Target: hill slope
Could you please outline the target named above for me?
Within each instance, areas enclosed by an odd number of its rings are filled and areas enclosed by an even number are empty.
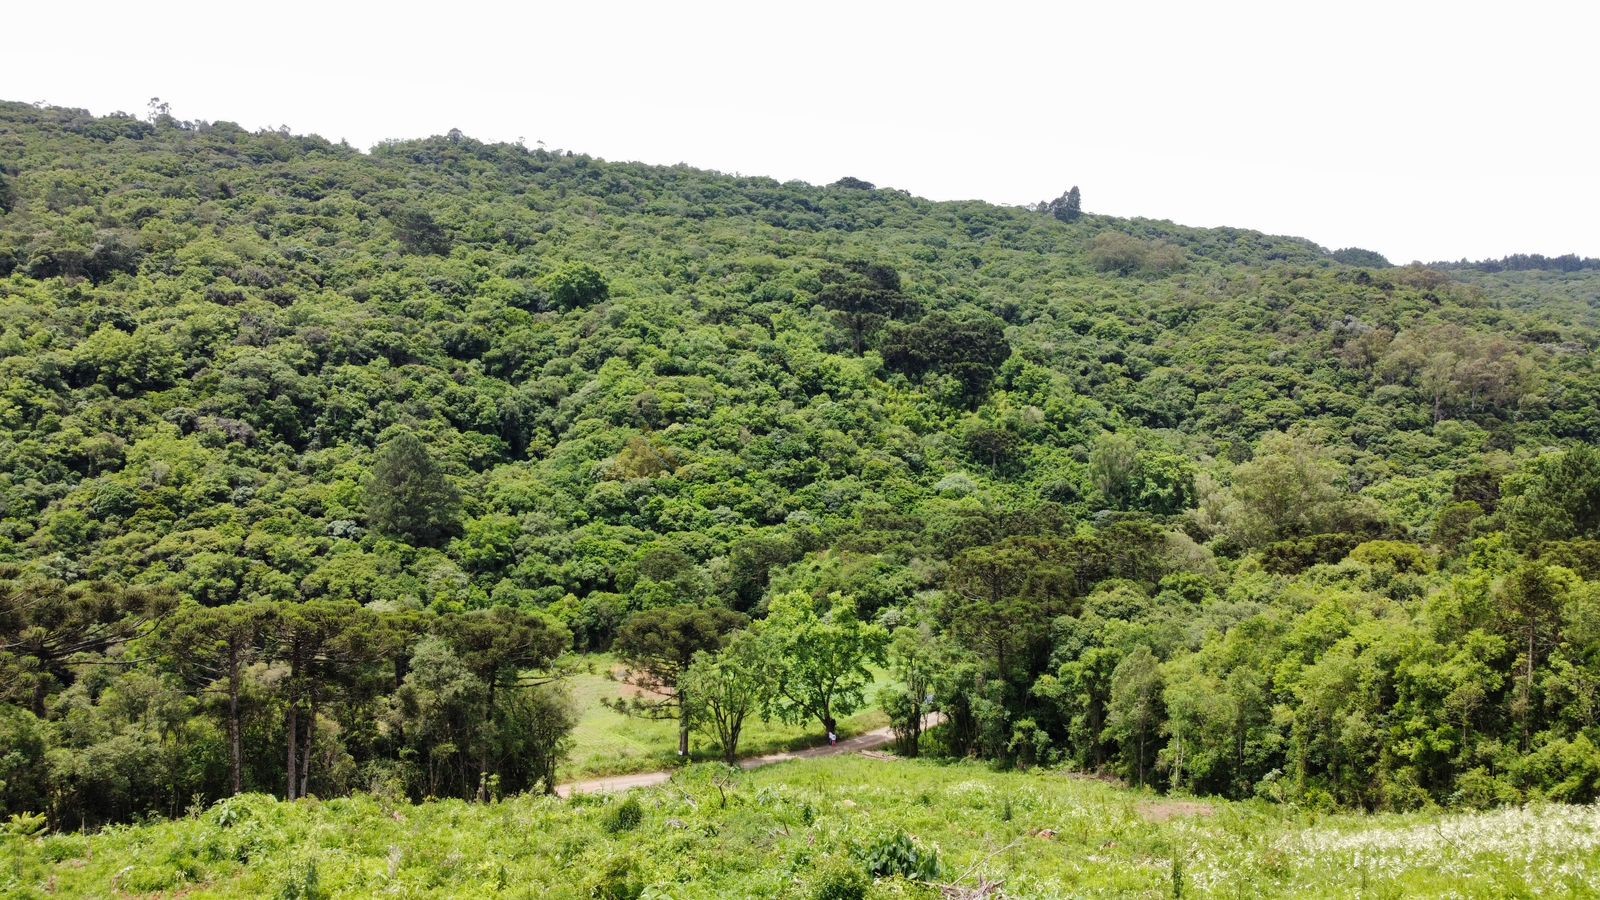
[[[403,683],[420,634],[444,630],[460,640],[426,658],[444,671],[466,640],[439,618],[484,608],[527,612],[572,649],[603,649],[638,611],[684,604],[724,606],[760,617],[773,596],[842,594],[889,626],[925,626],[951,723],[930,750],[1016,762],[1057,761],[1193,791],[1373,807],[1590,798],[1600,789],[1600,634],[1595,613],[1600,561],[1600,435],[1600,273],[1349,266],[1372,256],[1259,233],[921,199],[848,181],[824,188],[481,143],[457,134],[357,151],[316,138],[212,123],[154,122],[0,103],[0,529],[2,726],[29,750],[0,791],[0,811],[52,808],[58,823],[115,820],[229,792],[215,686],[176,653],[144,655],[139,640],[177,639],[144,619],[167,596],[197,608],[365,610],[399,623],[395,645],[310,692],[287,642],[252,636],[229,718],[247,739],[246,789],[272,790],[285,776],[281,744],[325,742],[299,779],[326,797],[393,776],[415,797],[443,791],[418,762],[445,745],[474,773],[488,756],[415,728]],[[16,598],[50,597],[66,611],[42,615]]]

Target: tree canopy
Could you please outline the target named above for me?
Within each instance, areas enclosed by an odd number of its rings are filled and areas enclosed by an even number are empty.
[[[1153,786],[1324,805],[1399,808],[1596,796],[1600,568],[1600,316],[1594,260],[1524,255],[1488,262],[1393,266],[1370,252],[1252,231],[1068,212],[1072,191],[1054,209],[928,200],[854,179],[818,186],[477,141],[460,132],[357,149],[286,131],[0,102],[0,735],[6,739],[0,814],[45,811],[57,828],[168,814],[238,790],[328,796],[375,785],[396,795],[478,797],[549,786],[571,717],[552,662],[560,652],[623,650],[654,621],[674,637],[663,689],[744,627],[771,660],[767,712],[823,725],[861,704],[891,629],[925,628],[939,651],[933,672],[899,649],[892,665],[929,681],[928,692],[889,697],[901,727],[918,700],[949,723],[915,738],[925,752],[1095,769]],[[732,658],[706,676],[725,726],[743,706],[744,671]]]

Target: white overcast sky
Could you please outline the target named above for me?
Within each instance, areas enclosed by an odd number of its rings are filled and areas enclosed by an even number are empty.
[[[931,198],[1030,204],[1078,183],[1089,211],[1303,235],[1329,247],[1364,246],[1400,262],[1536,252],[1600,254],[1600,2],[1240,2],[838,3],[581,2],[315,3],[23,2],[0,15],[0,98],[142,114],[151,95],[165,98],[178,118],[234,121],[251,128],[283,124],[364,148],[384,138],[426,136],[456,127],[481,140],[525,140],[597,155],[825,183],[847,174]]]

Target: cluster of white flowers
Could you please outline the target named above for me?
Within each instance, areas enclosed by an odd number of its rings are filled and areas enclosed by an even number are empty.
[[[1446,816],[1387,825],[1380,819],[1345,818],[1334,823],[1302,830],[1263,844],[1252,841],[1217,843],[1204,834],[1177,826],[1190,850],[1183,863],[1186,884],[1198,894],[1239,892],[1261,877],[1286,879],[1304,889],[1316,884],[1347,884],[1353,879],[1383,882],[1421,874],[1438,883],[1441,896],[1451,895],[1447,884],[1454,878],[1473,883],[1494,871],[1555,891],[1600,892],[1600,806],[1550,805]]]
[[[1419,857],[1436,862],[1448,857],[1501,856],[1511,859],[1544,858],[1595,853],[1600,847],[1600,807],[1553,805],[1535,807],[1510,807],[1485,813],[1453,815],[1401,827],[1352,830],[1329,828],[1314,828],[1285,838],[1278,846],[1295,854],[1322,857],[1347,853],[1378,866],[1395,857],[1405,860]]]
[[[996,791],[992,785],[981,781],[967,780],[955,784],[946,789],[945,793],[950,799],[967,802],[972,805],[982,805],[995,795]]]

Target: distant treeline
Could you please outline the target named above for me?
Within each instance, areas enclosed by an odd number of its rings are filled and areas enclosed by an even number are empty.
[[[1600,270],[1600,258],[1584,257],[1572,254],[1551,257],[1540,254],[1514,254],[1495,260],[1471,261],[1464,259],[1458,261],[1429,263],[1429,267],[1439,269],[1472,270],[1490,273],[1509,271],[1526,271],[1535,270],[1569,272],[1588,270]]]

